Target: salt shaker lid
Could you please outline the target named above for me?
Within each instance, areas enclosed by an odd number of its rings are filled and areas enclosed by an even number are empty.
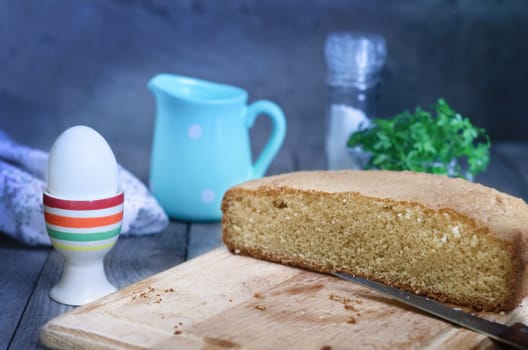
[[[366,89],[375,85],[379,82],[380,71],[384,64],[386,56],[386,45],[384,37],[374,33],[352,32],[333,32],[328,35],[325,47],[325,53],[328,70],[327,83],[332,86],[351,86],[363,89]]]

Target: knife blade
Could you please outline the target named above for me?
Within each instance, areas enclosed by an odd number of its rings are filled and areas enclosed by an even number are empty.
[[[452,323],[485,335],[498,342],[520,349],[528,349],[528,327],[521,323],[516,323],[510,326],[491,321],[457,309],[448,306],[436,301],[380,283],[370,280],[342,273],[333,273],[333,275],[342,279],[355,282],[399,301],[412,307],[420,310]]]

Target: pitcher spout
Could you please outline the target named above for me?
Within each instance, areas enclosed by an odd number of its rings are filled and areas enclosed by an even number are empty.
[[[247,94],[245,90],[236,87],[178,75],[162,73],[155,76],[147,83],[147,87],[156,95],[163,94],[173,98],[185,100],[191,102],[203,104],[234,103],[239,103],[247,101]]]
[[[164,80],[166,80],[166,78],[167,74],[162,73],[155,76],[150,79],[147,84],[147,87],[151,92],[155,94],[163,91]]]

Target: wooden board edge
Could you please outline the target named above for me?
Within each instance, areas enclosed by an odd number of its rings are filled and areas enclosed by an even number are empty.
[[[124,350],[138,350],[175,348],[185,350],[197,350],[205,347],[209,350],[225,350],[225,347],[219,346],[207,341],[205,338],[196,336],[191,333],[187,335],[179,335],[167,336],[163,338],[158,342],[152,343],[147,343],[143,346],[135,345],[129,342],[87,332],[77,328],[68,327],[52,324],[48,322],[41,330],[40,335],[40,340],[43,345],[50,349],[72,349],[95,350],[107,349]]]
[[[39,337],[42,344],[46,347],[52,349],[75,349],[98,350],[102,348],[107,348],[111,347],[115,349],[145,349],[143,348],[134,346],[130,344],[125,344],[106,337],[90,334],[90,341],[85,340],[88,339],[80,335],[84,335],[85,332],[64,327],[54,324],[52,319],[41,328]]]

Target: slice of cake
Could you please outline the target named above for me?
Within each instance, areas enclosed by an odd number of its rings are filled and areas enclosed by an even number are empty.
[[[477,310],[495,311],[512,309],[521,300],[524,270],[528,257],[525,246],[528,241],[528,205],[522,200],[481,185],[437,175],[407,172],[373,171],[313,171],[291,173],[250,181],[231,188],[225,194],[222,205],[223,214],[222,225],[224,242],[230,250],[236,253],[322,272],[343,272],[371,279],[442,301],[471,307]]]

